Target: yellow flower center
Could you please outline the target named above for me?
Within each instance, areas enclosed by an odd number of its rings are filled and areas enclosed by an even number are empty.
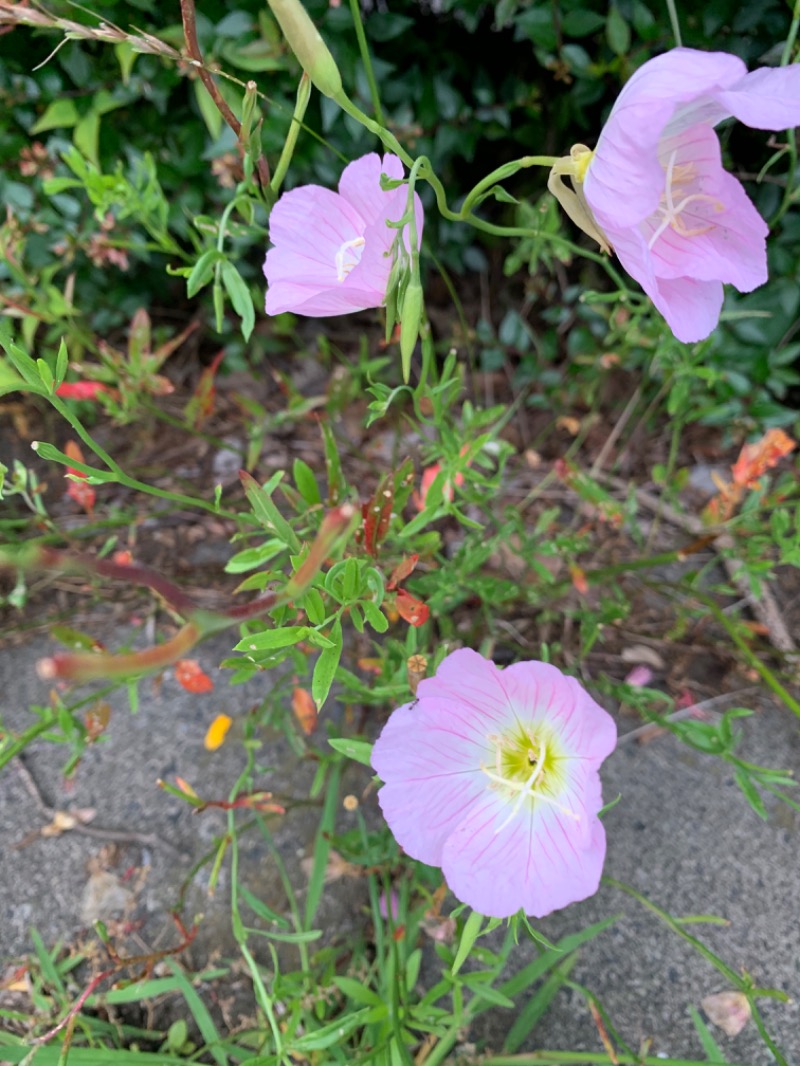
[[[494,764],[481,764],[481,769],[489,779],[490,788],[503,794],[512,801],[508,817],[494,830],[497,834],[513,819],[527,801],[533,804],[540,801],[556,807],[577,821],[580,816],[555,800],[567,783],[566,756],[556,734],[541,723],[534,728],[520,726],[504,734],[487,736],[487,742],[494,746]]]

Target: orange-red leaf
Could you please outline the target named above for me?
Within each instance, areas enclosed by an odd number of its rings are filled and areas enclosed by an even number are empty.
[[[79,480],[70,479],[66,494],[91,516],[96,498],[95,489],[86,482],[86,474],[68,466],[67,474]],[[77,462],[83,463],[84,459],[82,451],[76,442],[70,440],[66,442],[65,453],[69,458]]]
[[[759,441],[744,445],[737,460],[732,469],[733,483],[749,488],[757,488],[759,478],[795,448],[796,442],[781,429],[775,428],[768,431]]]
[[[372,498],[362,506],[364,546],[369,555],[375,557],[380,543],[386,537],[391,519],[394,501],[394,486],[392,480],[388,478],[382,478]]]
[[[419,555],[415,553],[409,556],[404,557],[398,565],[393,570],[386,588],[390,591],[394,589],[414,571],[419,559]]]
[[[428,606],[403,589],[399,589],[396,595],[395,606],[400,616],[412,626],[418,627],[424,624],[429,618],[430,610]]]
[[[196,660],[182,659],[175,662],[175,677],[179,684],[187,691],[194,694],[204,693],[213,690],[213,681],[200,667]]]
[[[294,714],[305,735],[310,735],[317,725],[318,713],[316,705],[311,695],[305,688],[295,687],[292,696],[292,705]]]

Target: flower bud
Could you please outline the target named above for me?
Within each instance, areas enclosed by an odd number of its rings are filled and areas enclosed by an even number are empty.
[[[402,299],[400,343],[403,377],[405,382],[409,380],[410,364],[412,355],[418,338],[423,306],[423,289],[418,279],[411,277]]]
[[[335,99],[343,92],[341,77],[334,59],[300,0],[268,0],[269,5],[291,49],[313,84],[322,94]]]

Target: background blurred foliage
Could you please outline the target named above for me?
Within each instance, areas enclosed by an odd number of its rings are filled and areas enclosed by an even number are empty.
[[[68,325],[73,359],[97,337],[125,325],[139,306],[177,322],[193,313],[182,277],[165,277],[165,268],[190,267],[204,248],[202,220],[211,231],[241,177],[235,141],[189,63],[136,53],[126,44],[68,40],[57,30],[4,27],[0,87],[0,196],[7,212],[0,226],[0,279],[7,311],[26,306],[55,337]],[[564,0],[548,4],[532,0],[438,0],[434,4],[395,0],[365,7],[365,22],[388,124],[412,153],[430,156],[453,201],[499,163],[528,153],[565,154],[574,142],[593,143],[620,86],[641,63],[675,43],[661,0]],[[717,416],[747,415],[758,387],[759,419],[787,422],[793,416],[783,407],[795,384],[793,326],[798,311],[797,223],[787,214],[771,246],[772,267],[783,279],[768,295],[772,319],[739,319],[708,343],[708,359],[719,368],[713,384]],[[262,0],[200,0],[197,15],[198,37],[207,63],[231,76],[217,78],[222,94],[239,114],[244,82],[254,79],[263,95],[262,151],[274,167],[289,124],[299,72]],[[752,5],[716,0],[712,4],[678,6],[684,45],[727,49],[752,65],[778,62],[791,15],[781,0]],[[312,181],[335,186],[344,162],[375,148],[374,139],[329,101],[314,94],[285,186]],[[154,35],[181,53],[184,47],[178,5],[151,0],[97,0],[86,9],[56,0],[42,10],[94,27],[100,21]],[[308,7],[338,61],[348,90],[364,110],[371,111],[369,89],[359,56],[349,4],[310,0]],[[485,269],[496,243],[427,212],[427,241],[448,269],[457,273]],[[266,212],[261,210],[232,233],[237,267],[250,288],[257,311],[262,307]],[[63,179],[76,177],[62,158],[72,144],[110,185],[118,177],[118,201],[108,211]],[[764,135],[736,128],[723,138],[733,166],[754,176],[774,152]],[[543,173],[527,171],[514,179],[513,194],[535,205],[544,193]],[[767,219],[780,205],[781,188],[768,182],[747,187]],[[499,254],[512,256],[506,271],[520,277],[539,267],[538,255],[504,245]],[[515,207],[488,200],[483,212],[513,222]],[[764,292],[730,301],[737,310],[764,306]],[[580,338],[600,337],[602,321],[588,322]],[[226,342],[245,353],[233,321]],[[264,353],[257,335],[247,350],[251,360]]]

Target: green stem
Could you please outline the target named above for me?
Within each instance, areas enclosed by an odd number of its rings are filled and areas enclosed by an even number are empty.
[[[748,991],[747,983],[739,974],[728,966],[700,941],[689,933],[669,914],[628,884],[603,875],[602,882],[629,895],[654,914],[676,934],[687,942],[730,982],[734,988],[745,993]]]
[[[403,148],[393,134],[367,115],[351,101],[349,97],[342,91],[336,98],[336,102],[344,111],[380,139],[383,145],[400,158],[408,168],[412,168],[414,161],[411,156]]]
[[[292,120],[279,160],[270,183],[270,189],[274,195],[278,194],[292,157],[303,121],[310,97],[311,83],[307,74],[304,70],[299,83]]]
[[[548,1063],[552,1066],[611,1066],[614,1061],[621,1066],[714,1066],[706,1061],[666,1058],[616,1053],[614,1060],[608,1054],[595,1052],[580,1052],[549,1050],[539,1050],[528,1054],[488,1056],[482,1059],[482,1066],[543,1066]],[[730,1062],[727,1066],[738,1066]]]
[[[360,52],[370,90],[374,110],[377,121],[381,126],[385,126],[385,121],[380,100],[379,92],[364,29],[359,0],[350,0],[350,5]]]
[[[785,191],[780,205],[776,213],[770,221],[770,227],[773,227],[790,207],[794,198],[794,188],[798,157],[796,141],[793,131],[790,131],[787,147],[789,158],[789,166]],[[780,65],[785,66],[789,65],[800,27],[800,0],[796,0],[793,11],[790,27],[781,57]]]
[[[108,468],[114,475],[117,482],[136,491],[168,500],[174,503],[193,508],[199,508],[223,518],[239,521],[242,516],[236,513],[217,508],[214,503],[205,500],[176,493],[149,485],[127,475],[118,464],[93,438],[65,403],[57,396],[51,395],[47,398],[55,408],[70,425],[83,442]]]
[[[778,680],[772,672],[751,649],[722,610],[718,606],[712,598],[693,588],[691,595],[700,601],[705,606],[715,619],[726,631],[731,640],[742,653],[750,667],[758,673],[762,679],[778,698],[796,715],[800,718],[800,704]]]
[[[676,47],[682,47],[682,40],[680,26],[675,3],[675,0],[666,0],[670,19],[671,26],[675,42]]]
[[[542,156],[526,156],[511,163],[505,164],[495,170],[484,178],[469,192],[465,198],[460,211],[461,216],[466,218],[469,214],[473,205],[481,198],[482,194],[499,182],[511,176],[520,170],[533,166],[552,168],[558,161],[556,157]]]

